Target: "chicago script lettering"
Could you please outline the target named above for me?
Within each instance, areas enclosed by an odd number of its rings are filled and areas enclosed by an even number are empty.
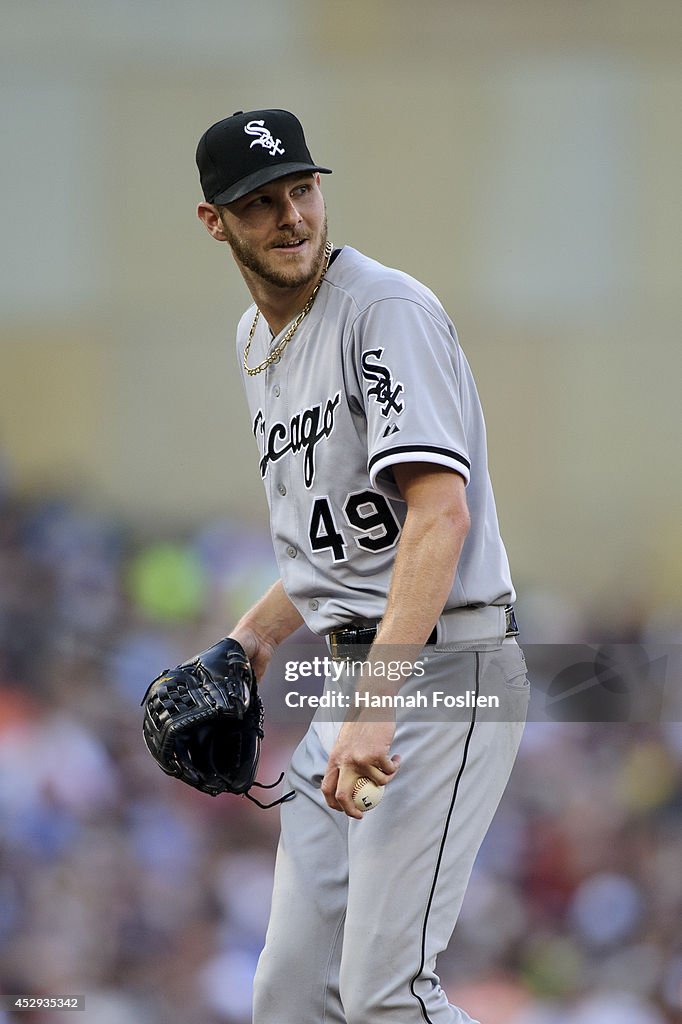
[[[253,431],[261,451],[260,468],[261,478],[265,478],[270,464],[278,461],[289,453],[295,455],[303,451],[303,466],[305,487],[309,489],[313,485],[315,474],[315,448],[322,440],[329,437],[333,431],[335,411],[340,401],[340,391],[332,398],[328,399],[323,408],[322,403],[300,411],[293,415],[288,424],[277,421],[268,428],[262,410],[258,411],[253,424]]]

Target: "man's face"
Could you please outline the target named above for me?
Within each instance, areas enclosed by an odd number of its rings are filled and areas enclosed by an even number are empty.
[[[324,200],[319,187],[319,174],[301,173],[282,178],[267,184],[219,210],[222,226],[237,262],[269,284],[284,288],[299,288],[315,278],[322,266],[327,235],[327,224]]]

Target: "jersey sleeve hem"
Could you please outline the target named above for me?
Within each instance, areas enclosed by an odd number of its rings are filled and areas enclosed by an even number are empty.
[[[464,478],[465,484],[469,484],[470,474],[470,464],[466,457],[451,449],[430,445],[403,445],[384,450],[371,457],[368,464],[368,470],[371,486],[393,497],[401,497],[387,470],[395,464],[414,462],[431,463],[449,468],[457,472]]]

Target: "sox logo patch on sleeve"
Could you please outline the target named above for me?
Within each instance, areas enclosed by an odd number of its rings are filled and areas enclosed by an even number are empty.
[[[376,381],[367,391],[367,395],[375,400],[380,407],[381,415],[387,419],[392,412],[399,416],[405,407],[399,397],[404,390],[402,382],[394,383],[390,369],[380,361],[383,354],[383,348],[365,351],[361,361],[363,377],[368,381]]]

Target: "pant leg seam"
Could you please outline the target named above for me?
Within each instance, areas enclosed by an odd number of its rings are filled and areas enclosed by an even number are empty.
[[[426,956],[426,941],[429,916],[435,893],[441,864],[462,776],[466,766],[470,744],[476,722],[476,701],[474,701],[471,720],[464,746],[461,763],[455,780],[452,798],[449,807],[441,840],[424,916],[421,939],[421,960],[418,968],[410,982],[410,992],[419,1004],[423,1021],[427,1024],[433,1024],[423,999],[415,990],[415,983],[423,972]],[[475,693],[477,699],[480,691],[480,659],[479,652],[475,652]]]
[[[321,1024],[325,1024],[327,1017],[327,995],[329,991],[329,978],[334,958],[336,947],[345,922],[346,915],[346,911],[344,911],[339,921],[330,947],[330,951],[324,978],[324,994],[322,1020]]]

